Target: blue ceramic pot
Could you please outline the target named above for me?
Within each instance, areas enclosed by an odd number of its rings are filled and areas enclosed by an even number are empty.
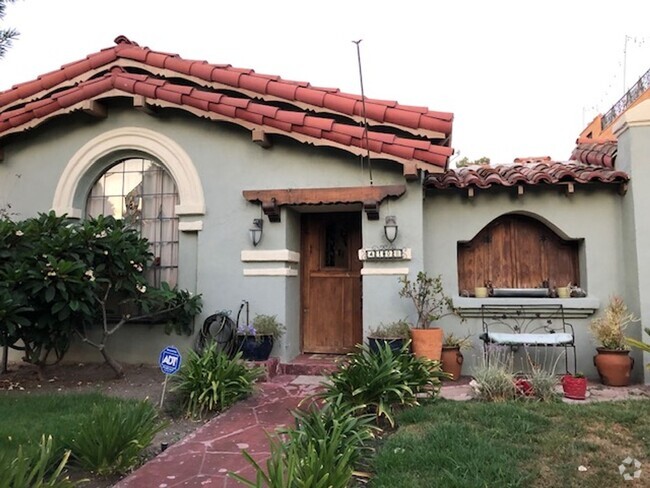
[[[273,336],[258,336],[242,335],[238,336],[239,342],[239,350],[241,350],[243,359],[258,361],[264,361],[268,359],[273,347]]]

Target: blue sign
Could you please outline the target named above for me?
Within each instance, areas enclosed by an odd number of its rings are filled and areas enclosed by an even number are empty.
[[[159,365],[161,370],[164,374],[169,375],[176,373],[179,369],[182,361],[181,355],[177,348],[172,346],[168,346],[161,352],[159,360]]]

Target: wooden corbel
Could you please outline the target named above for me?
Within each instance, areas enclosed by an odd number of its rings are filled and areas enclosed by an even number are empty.
[[[278,206],[275,198],[271,198],[270,200],[262,201],[262,209],[264,213],[268,218],[270,222],[276,223],[281,221],[280,207]]]
[[[517,196],[522,197],[524,193],[524,186],[520,184],[521,185],[517,185]]]
[[[368,220],[379,220],[379,202],[375,200],[369,200],[363,202],[363,208],[366,213]]]

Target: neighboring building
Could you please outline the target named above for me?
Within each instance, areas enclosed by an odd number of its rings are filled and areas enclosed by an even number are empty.
[[[563,304],[577,331],[578,368],[594,376],[593,349],[587,323],[614,292],[624,294],[632,310],[650,318],[650,305],[639,298],[647,285],[641,272],[650,262],[641,252],[650,236],[636,213],[647,207],[628,176],[650,156],[650,100],[618,117],[618,152],[609,153],[610,165],[580,159],[567,163],[529,159],[510,165],[448,170],[453,114],[379,100],[364,100],[368,129],[364,130],[362,97],[247,70],[186,59],[141,47],[120,35],[113,46],[0,94],[0,201],[9,201],[21,219],[50,209],[76,217],[111,212],[134,221],[152,241],[156,261],[151,280],[167,280],[204,295],[204,311],[196,326],[217,310],[236,310],[243,299],[249,301],[252,313],[275,315],[288,329],[273,353],[288,362],[302,352],[342,353],[350,350],[374,325],[414,315],[411,304],[398,296],[400,275],[414,276],[421,270],[442,275],[445,286],[467,323],[449,316],[440,323],[447,331],[481,333],[477,312],[484,300],[515,303],[527,300]],[[172,341],[187,349],[192,339],[172,338],[144,325],[122,329],[111,346],[123,361],[155,362],[160,348]],[[488,280],[500,287],[524,288],[575,283],[587,292],[586,298],[481,299],[470,296],[472,288]],[[389,215],[399,225],[395,242],[387,241],[383,228]],[[248,237],[251,226],[262,227],[261,241],[255,246]],[[95,352],[80,347],[72,353],[75,358],[87,358]],[[387,259],[383,249],[400,249]]]

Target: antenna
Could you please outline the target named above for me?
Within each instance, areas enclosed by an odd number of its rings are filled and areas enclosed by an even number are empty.
[[[357,41],[351,41],[356,45],[358,62],[359,74],[361,90],[362,104],[362,112],[364,131],[364,139],[366,147],[367,153],[367,157],[368,167],[369,173],[370,185],[373,185],[373,180],[370,156],[368,133],[367,121],[366,114],[365,97],[361,64],[360,45],[362,38]]]

